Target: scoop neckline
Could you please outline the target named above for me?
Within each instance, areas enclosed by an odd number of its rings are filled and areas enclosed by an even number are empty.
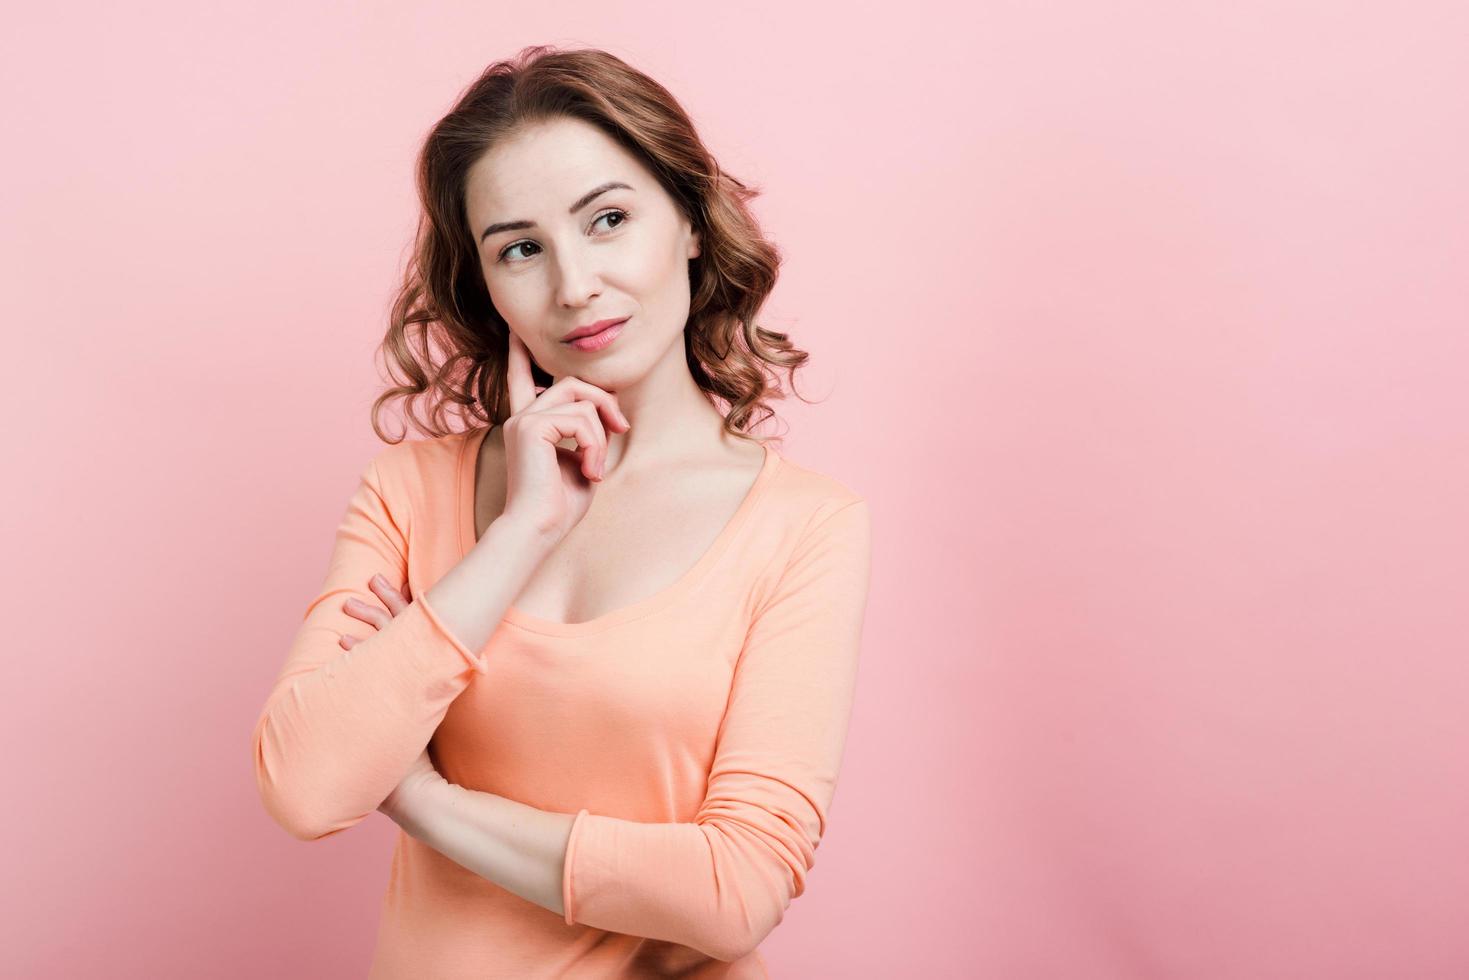
[[[503,620],[528,631],[555,636],[575,636],[593,633],[652,614],[672,603],[697,585],[737,535],[769,485],[781,458],[768,440],[762,443],[765,455],[755,479],[732,516],[707,549],[674,583],[645,598],[590,619],[574,623],[564,623],[538,617],[511,605],[504,611]],[[469,432],[461,442],[458,463],[457,492],[460,560],[475,546],[475,470],[480,448],[490,431],[490,426]]]

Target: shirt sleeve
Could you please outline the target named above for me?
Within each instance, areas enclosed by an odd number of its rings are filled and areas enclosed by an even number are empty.
[[[343,604],[348,597],[386,609],[368,584],[375,572],[401,591],[407,575],[407,542],[386,501],[376,459],[365,468],[338,527],[323,586],[309,604],[253,733],[254,773],[264,806],[272,817],[297,839],[313,840],[347,829],[372,814],[394,789],[428,743],[450,705],[485,665],[446,628],[420,595],[381,629],[344,611]],[[338,644],[344,633],[360,638],[348,651]]]
[[[793,550],[777,585],[755,614],[735,670],[729,702],[720,728],[706,796],[693,823],[644,823],[578,811],[568,841],[562,883],[566,923],[679,943],[721,960],[734,960],[752,951],[781,920],[792,899],[802,895],[833,797],[853,702],[870,570],[870,522],[867,502],[861,498],[819,510]]]

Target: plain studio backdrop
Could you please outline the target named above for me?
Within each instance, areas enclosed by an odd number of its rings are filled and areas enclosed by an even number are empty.
[[[249,734],[307,602],[321,582],[335,525],[376,440],[367,421],[388,301],[416,220],[411,159],[425,131],[486,64],[534,43],[609,49],[673,90],[726,170],[764,191],[752,206],[787,258],[763,320],[812,353],[798,399],[777,403],[788,456],[848,483],[872,503],[873,575],[855,713],[829,827],[804,894],[761,948],[777,978],[1460,978],[1468,975],[1469,679],[1469,7],[1459,3],[1271,3],[552,4],[26,5],[7,14],[3,54],[5,344],[5,623],[4,972],[15,977],[361,977],[369,961],[395,826],[380,814],[333,838],[305,845],[269,820],[252,781]]]

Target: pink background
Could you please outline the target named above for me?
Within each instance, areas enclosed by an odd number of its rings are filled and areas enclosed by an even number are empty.
[[[782,403],[787,455],[857,487],[874,505],[875,557],[860,691],[832,821],[805,894],[762,947],[776,977],[1212,978],[1444,978],[1469,976],[1469,710],[1469,181],[1469,8],[1456,4],[1155,3],[882,6],[537,4],[27,5],[9,14],[3,45],[7,398],[5,744],[3,944],[9,975],[31,977],[359,977],[369,964],[394,827],[381,815],[322,843],[295,842],[264,814],[251,775],[249,733],[307,601],[321,582],[333,530],[363,462],[378,448],[366,412],[379,383],[372,357],[414,219],[410,162],[422,134],[486,63],[535,42],[607,47],[665,83],[683,100],[725,168],[765,190],[754,206],[789,258],[766,318],[814,356],[801,389],[822,404]]]

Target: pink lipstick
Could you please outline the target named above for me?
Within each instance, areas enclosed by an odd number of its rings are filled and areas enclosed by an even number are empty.
[[[564,342],[569,346],[576,350],[589,352],[603,349],[612,343],[620,333],[627,318],[615,322],[596,333],[581,336]]]

